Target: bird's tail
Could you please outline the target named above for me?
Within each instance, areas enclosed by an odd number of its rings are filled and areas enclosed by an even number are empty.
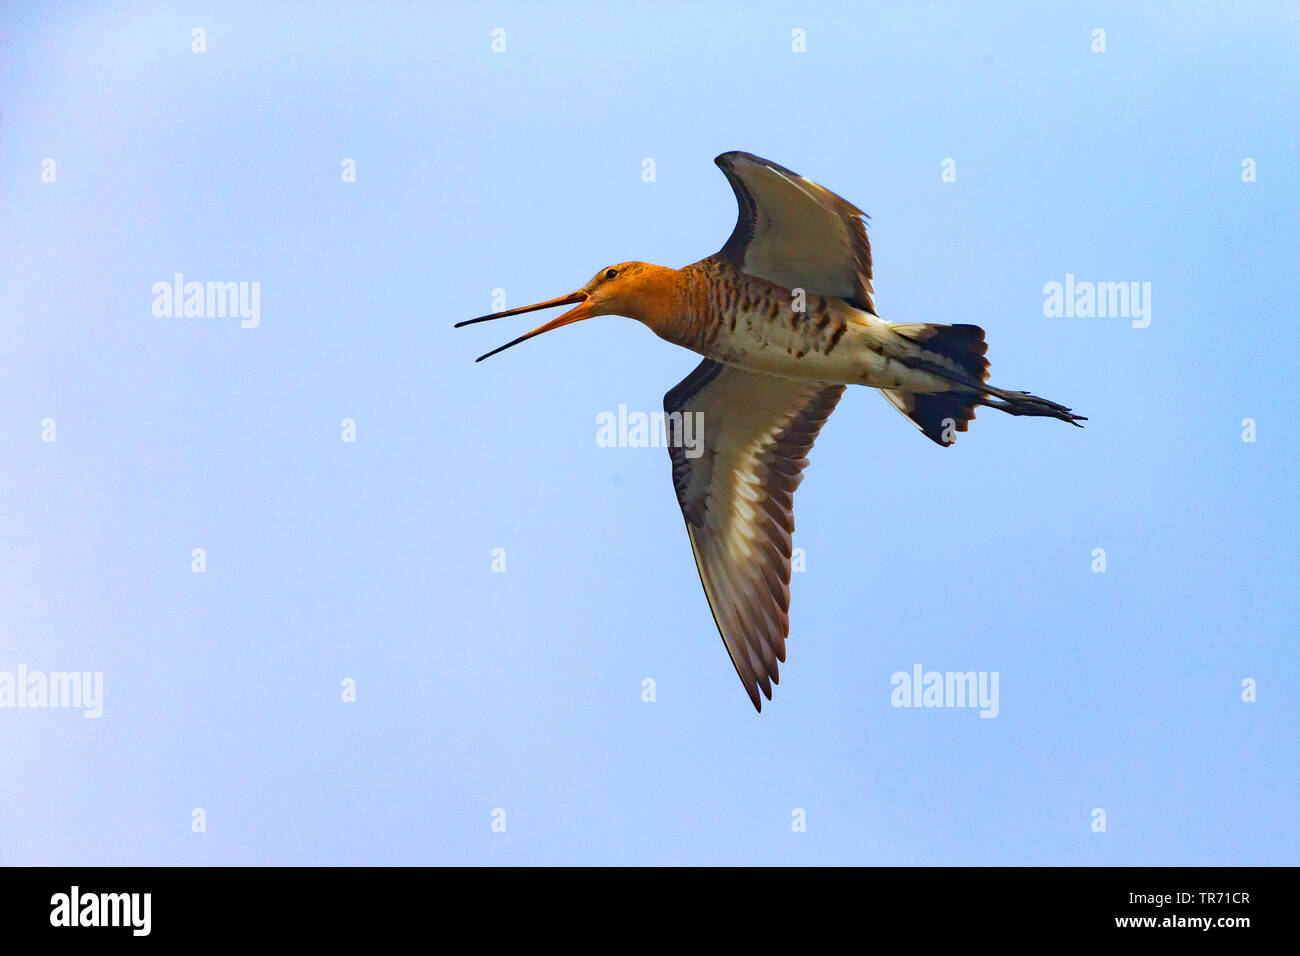
[[[1018,416],[1052,417],[1077,425],[1086,418],[1073,414],[1069,408],[1023,391],[1009,391],[987,385],[989,364],[985,356],[987,349],[982,328],[974,325],[902,324],[889,327],[893,332],[920,348],[919,354],[907,354],[899,359],[906,366],[928,372],[953,383],[956,387],[950,391],[925,393],[893,389],[882,389],[886,398],[917,425],[928,438],[945,447],[955,442],[955,433],[966,431],[978,405],[984,405]]]

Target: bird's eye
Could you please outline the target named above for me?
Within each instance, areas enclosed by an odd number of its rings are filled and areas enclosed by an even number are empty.
[[[618,273],[616,269],[610,268],[605,272],[605,278],[611,280],[617,277]]]

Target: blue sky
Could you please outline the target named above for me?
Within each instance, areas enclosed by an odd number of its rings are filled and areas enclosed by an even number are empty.
[[[0,327],[0,671],[103,673],[102,717],[62,708],[0,708],[0,862],[11,864],[509,864],[1279,864],[1298,860],[1295,359],[1300,18],[1294,4],[821,5],[787,4],[340,5],[6,5],[0,16],[0,272],[8,319]],[[952,450],[936,448],[871,390],[851,389],[822,434],[795,505],[806,570],[794,576],[789,654],[774,701],[757,716],[733,673],[701,592],[661,448],[598,447],[595,418],[620,406],[650,412],[699,359],[619,317],[584,322],[477,365],[473,358],[536,324],[530,317],[452,331],[459,319],[562,294],[626,258],[680,267],[720,248],[735,222],[734,200],[712,157],[743,148],[801,172],[869,211],[878,311],[889,322],[973,322],[986,328],[994,383],[1060,400],[1090,418],[1084,430],[984,411]],[[154,316],[153,285],[174,276],[260,284],[260,320]],[[1000,710],[891,707],[892,674],[923,669],[998,673]],[[1151,283],[1150,320],[1044,316],[1044,285],[1076,280]]]

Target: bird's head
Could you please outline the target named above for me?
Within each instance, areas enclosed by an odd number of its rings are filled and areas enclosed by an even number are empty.
[[[674,310],[675,270],[638,261],[632,261],[609,266],[600,271],[580,289],[566,296],[457,323],[456,327],[492,320],[563,305],[575,305],[572,309],[532,331],[480,357],[479,361],[545,332],[586,319],[603,315],[620,315],[635,319],[659,333],[671,321]]]

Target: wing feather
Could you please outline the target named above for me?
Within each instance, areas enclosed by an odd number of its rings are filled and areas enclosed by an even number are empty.
[[[784,379],[743,370],[706,360],[665,396],[673,480],[699,573],[714,619],[734,666],[755,708],[761,711],[761,694],[771,700],[771,686],[779,681],[778,662],[785,662],[793,522],[792,501],[813,442],[845,389],[842,385]],[[676,439],[682,419],[673,415],[701,414],[699,455]]]
[[[857,308],[874,313],[871,249],[860,209],[830,191],[784,167],[746,152],[727,152],[714,159],[731,183],[740,210],[736,228],[719,254],[741,270],[787,288],[802,288],[809,293],[842,298]]]

